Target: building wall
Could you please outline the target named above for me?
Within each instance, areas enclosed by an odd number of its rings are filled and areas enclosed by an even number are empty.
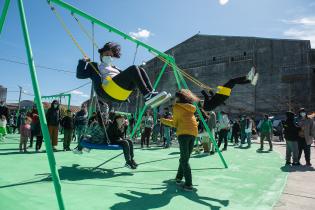
[[[220,109],[235,113],[245,112],[266,113],[279,113],[302,106],[311,109],[315,109],[314,82],[314,70],[311,68],[315,66],[315,53],[311,49],[309,41],[295,40],[287,40],[271,39],[248,37],[233,37],[201,35],[196,35],[165,52],[174,56],[177,64],[188,73],[204,83],[214,88],[225,83],[231,78],[246,75],[252,66],[255,65],[260,75],[260,78],[256,87],[249,85],[239,85],[234,88],[231,96],[227,101],[226,106],[218,107]],[[174,94],[177,89],[176,81],[172,70],[168,67],[162,78],[157,90],[165,90]],[[152,81],[156,79],[163,65],[161,61],[155,58],[148,62],[145,67]],[[199,96],[201,88],[186,80],[190,89]],[[128,111],[132,111],[136,108],[130,106]],[[130,100],[134,101],[135,97]]]

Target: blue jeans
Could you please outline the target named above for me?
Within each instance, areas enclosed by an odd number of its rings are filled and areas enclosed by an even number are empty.
[[[251,139],[252,133],[241,133],[241,144],[245,144],[245,140],[247,140],[247,143],[249,147],[251,144]]]

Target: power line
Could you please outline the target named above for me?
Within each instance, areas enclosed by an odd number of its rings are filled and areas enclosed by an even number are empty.
[[[76,90],[88,85],[92,83],[90,82],[88,82],[76,88],[62,92],[63,93],[68,93]]]
[[[77,90],[90,84],[92,83],[90,82],[86,82],[88,83],[85,83],[75,88],[65,91],[61,92],[62,93],[69,93],[73,91]],[[22,94],[30,96],[34,96],[34,94],[28,93],[27,93],[24,91],[22,91]],[[20,92],[18,91],[7,91],[10,92]]]
[[[75,72],[73,71],[71,71],[63,69],[56,68],[40,65],[36,65],[37,68],[53,71],[58,72],[68,73],[75,74]],[[28,65],[28,63],[16,60],[4,58],[0,58],[0,62],[1,61],[12,63],[24,65]]]

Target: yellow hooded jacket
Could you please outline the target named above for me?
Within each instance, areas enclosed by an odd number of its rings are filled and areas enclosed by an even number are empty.
[[[173,107],[173,118],[171,119],[166,119],[162,118],[161,121],[162,124],[172,127],[175,127],[177,136],[182,135],[188,135],[197,136],[198,134],[198,125],[195,117],[194,114],[196,110],[195,106],[191,104],[185,103],[175,103]]]

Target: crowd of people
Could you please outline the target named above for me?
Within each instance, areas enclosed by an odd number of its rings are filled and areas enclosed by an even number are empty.
[[[260,135],[260,146],[257,152],[264,151],[264,142],[267,141],[269,146],[268,151],[273,151],[273,135],[279,136],[279,141],[286,140],[286,165],[299,166],[303,151],[307,167],[311,165],[311,148],[315,134],[315,127],[314,118],[310,118],[304,107],[296,113],[290,111],[286,112],[286,119],[282,121],[273,120],[268,114],[264,114],[261,120],[255,121],[250,115],[229,116],[229,113],[222,111],[217,112],[204,110],[200,107],[206,124],[209,129],[205,128],[201,118],[196,113],[194,102],[201,102],[198,98],[188,90],[181,90],[176,93],[176,100],[172,107],[166,107],[154,117],[153,110],[147,110],[141,121],[139,132],[135,132],[132,139],[130,136],[136,124],[137,115],[132,114],[128,116],[112,113],[104,120],[100,112],[94,112],[89,118],[86,104],[82,105],[80,111],[72,113],[69,109],[63,117],[60,112],[59,102],[55,99],[46,113],[47,123],[53,149],[57,152],[58,136],[62,130],[63,136],[63,151],[70,151],[71,141],[77,141],[77,145],[74,149],[74,153],[81,154],[84,149],[79,143],[84,139],[96,144],[113,144],[120,145],[123,149],[127,167],[134,169],[138,168],[134,158],[133,145],[137,143],[148,148],[152,142],[167,149],[178,140],[180,151],[180,162],[176,180],[179,184],[185,176],[185,185],[188,191],[192,186],[192,181],[189,163],[190,156],[194,150],[198,153],[203,152],[210,155],[216,153],[216,148],[211,139],[215,141],[219,149],[223,144],[222,151],[227,151],[229,145],[235,147],[250,148],[253,140],[253,135]],[[36,105],[29,112],[11,113],[2,101],[0,107],[0,140],[4,141],[7,133],[16,133],[16,130],[20,135],[20,141],[19,148],[22,153],[33,147],[34,138],[36,137],[35,151],[39,152],[43,141],[43,136]]]

